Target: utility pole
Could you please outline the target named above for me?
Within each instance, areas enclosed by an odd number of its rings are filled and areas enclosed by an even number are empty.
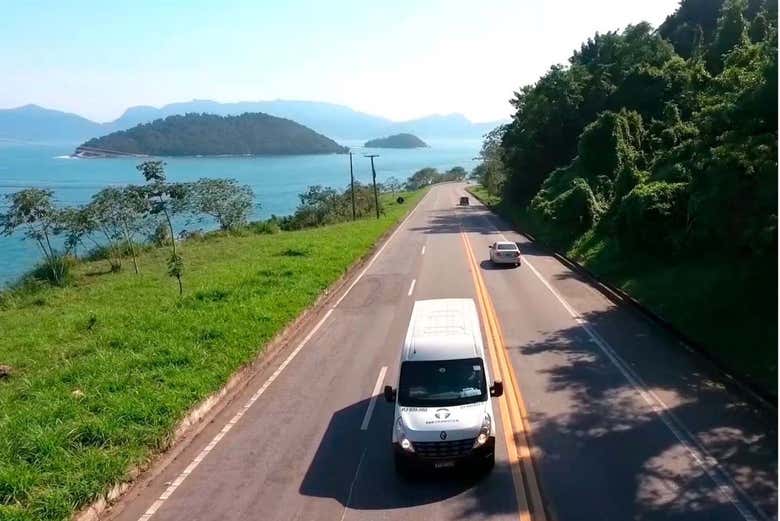
[[[351,188],[351,193],[352,213],[353,221],[356,220],[355,192],[354,181],[353,169],[353,165],[352,158],[353,154],[350,150],[349,155],[350,168]]]
[[[380,216],[379,214],[378,197],[376,181],[376,174],[374,164],[374,158],[380,156],[377,154],[373,154],[369,155],[365,155],[365,157],[369,157],[371,161],[372,172],[373,182],[373,187],[375,202],[376,217],[378,220]]]

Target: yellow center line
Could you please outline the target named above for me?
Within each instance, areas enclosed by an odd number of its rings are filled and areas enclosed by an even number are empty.
[[[462,240],[476,292],[478,304],[486,334],[488,349],[491,354],[491,365],[494,375],[499,375],[504,382],[505,398],[498,400],[503,423],[508,455],[518,502],[520,521],[546,521],[546,515],[532,458],[528,438],[527,411],[515,375],[511,362],[507,354],[499,321],[466,233],[461,230]]]

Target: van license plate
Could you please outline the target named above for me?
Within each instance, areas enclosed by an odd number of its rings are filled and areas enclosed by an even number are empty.
[[[440,462],[436,462],[434,465],[435,468],[449,468],[454,467],[455,463],[454,461],[444,461]]]

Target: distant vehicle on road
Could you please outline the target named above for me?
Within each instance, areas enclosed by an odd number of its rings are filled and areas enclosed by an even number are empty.
[[[476,308],[473,299],[435,299],[415,302],[402,351],[397,390],[390,386],[384,388],[385,400],[396,403],[392,431],[392,441],[396,471],[405,476],[413,472],[433,469],[460,468],[488,471],[495,465],[495,423],[491,397],[503,395],[503,382],[497,381],[491,385]]]
[[[470,202],[469,197],[465,196],[461,196],[459,201],[459,205],[462,206],[469,206],[470,204]]]
[[[516,243],[507,241],[498,241],[490,245],[490,259],[493,264],[511,264],[516,266],[520,266],[520,252]]]

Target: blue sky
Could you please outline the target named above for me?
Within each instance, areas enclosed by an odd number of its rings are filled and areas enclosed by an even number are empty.
[[[0,3],[0,16],[5,21],[0,36],[0,108],[32,103],[77,113],[98,121],[114,120],[130,105],[156,105],[197,98],[224,101],[272,99],[307,99],[345,104],[360,110],[400,120],[436,113],[460,112],[476,122],[508,117],[512,110],[507,101],[514,90],[537,79],[551,64],[563,62],[589,36],[645,20],[656,26],[677,7],[678,0],[635,1],[619,0],[565,1],[488,0],[302,1],[231,0],[218,1],[106,1],[7,0]]]

